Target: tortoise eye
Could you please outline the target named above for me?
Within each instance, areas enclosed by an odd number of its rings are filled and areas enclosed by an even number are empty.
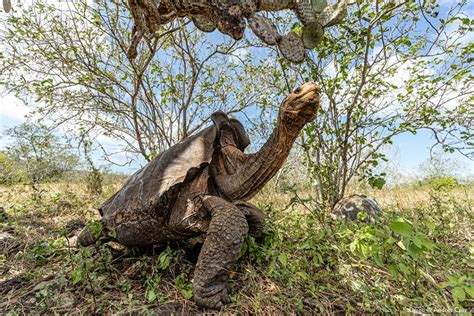
[[[297,94],[301,91],[301,87],[299,87],[295,89],[293,93],[296,94]]]

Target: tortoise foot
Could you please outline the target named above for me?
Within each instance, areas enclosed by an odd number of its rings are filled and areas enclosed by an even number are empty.
[[[195,289],[194,298],[195,302],[200,306],[207,308],[216,309],[222,309],[225,305],[230,303],[230,300],[225,284],[224,287],[216,293],[213,291],[211,291],[215,293],[206,293],[206,290],[202,291]]]

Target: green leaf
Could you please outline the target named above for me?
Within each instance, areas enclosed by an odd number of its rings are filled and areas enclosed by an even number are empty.
[[[426,248],[428,250],[433,250],[435,246],[435,244],[431,241],[429,239],[426,235],[419,233],[421,234],[417,234],[415,238],[412,238],[416,245],[421,248],[422,247]],[[415,242],[415,239],[416,239],[416,242]],[[416,243],[418,241],[418,244]]]
[[[423,252],[423,250],[419,247],[413,243],[411,244],[410,245],[408,249],[410,255],[415,258],[422,254]]]
[[[304,280],[308,280],[309,278],[307,274],[305,273],[307,272],[301,271],[297,272],[296,275],[297,275]]]
[[[464,289],[467,294],[472,298],[474,298],[474,286],[465,286]]]
[[[153,288],[149,288],[147,291],[147,299],[149,303],[151,303],[155,301],[157,297],[155,290]]]
[[[400,221],[395,221],[390,224],[392,231],[402,236],[403,236],[407,237],[412,235],[413,229],[411,225],[409,223]]]
[[[381,189],[382,189],[386,182],[384,178],[380,177],[373,177],[368,179],[369,183],[372,188]],[[373,163],[375,166],[376,164],[375,162],[375,164]],[[376,162],[375,160],[373,161]]]
[[[452,289],[452,294],[453,298],[456,303],[461,300],[462,301],[466,299],[466,294],[463,288],[461,287],[456,287]]]
[[[404,263],[400,262],[399,265],[399,270],[404,274],[406,275],[404,276],[407,276],[411,274],[409,269]]]
[[[73,285],[77,284],[78,283],[82,282],[82,281],[84,277],[84,271],[82,267],[78,267],[80,268],[76,268],[72,273],[72,281]]]
[[[396,266],[392,264],[390,265],[389,265],[388,269],[391,275],[395,278],[397,278],[399,274]]]
[[[164,270],[168,268],[169,267],[170,259],[170,258],[166,252],[165,252],[161,254],[160,253],[159,260],[160,264],[160,268]]]
[[[281,253],[278,257],[278,259],[283,266],[284,267],[286,268],[287,266],[287,258],[285,253]]]
[[[184,298],[189,300],[190,299],[192,298],[193,294],[193,293],[192,289],[181,289],[181,291],[180,291]]]

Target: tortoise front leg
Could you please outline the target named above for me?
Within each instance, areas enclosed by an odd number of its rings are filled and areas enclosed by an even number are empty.
[[[204,196],[202,200],[204,208],[210,212],[211,216],[211,221],[207,233],[206,238],[199,256],[194,275],[193,285],[195,302],[199,305],[211,308],[222,308],[223,305],[230,302],[227,291],[227,284],[230,268],[234,265],[238,258],[245,236],[248,231],[248,227],[246,219],[244,215],[238,207],[227,201],[221,198],[213,196]]]
[[[245,216],[249,227],[249,231],[248,234],[258,240],[258,239],[262,237],[262,233],[264,228],[264,223],[265,213],[259,209],[255,206],[247,202],[243,201],[235,201],[234,203],[242,212]]]

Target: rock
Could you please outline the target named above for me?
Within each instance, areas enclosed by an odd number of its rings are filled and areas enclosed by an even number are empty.
[[[34,292],[39,291],[45,288],[50,286],[54,281],[55,280],[51,281],[51,280],[49,281],[43,281],[38,283],[33,289]]]
[[[363,222],[375,223],[380,216],[382,215],[382,211],[377,202],[373,199],[364,195],[353,195],[348,197],[344,198],[337,202],[332,211],[332,215],[337,218],[348,219],[352,221],[357,221],[359,218],[358,214],[362,212],[366,212],[366,217]]]
[[[78,245],[78,241],[77,243],[78,236],[73,236],[69,238],[68,239],[68,244],[69,242],[68,246],[71,247],[77,247]]]

